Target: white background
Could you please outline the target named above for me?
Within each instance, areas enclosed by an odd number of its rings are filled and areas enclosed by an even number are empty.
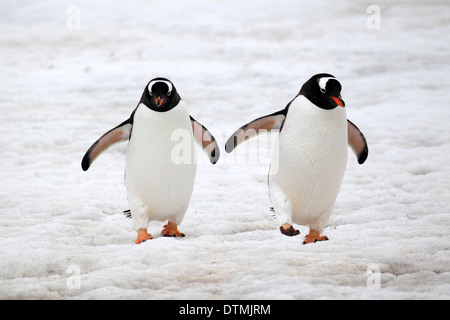
[[[450,196],[450,132],[449,128],[450,24],[448,1],[261,1],[224,0],[210,1],[6,1],[0,2],[0,182],[0,299],[437,299],[450,299]],[[368,162],[360,166],[350,152],[347,170],[334,212],[324,233],[331,240],[302,246],[307,227],[297,226],[302,234],[292,238],[281,235],[271,213],[266,180],[271,155],[263,152],[253,162],[240,157],[253,148],[241,146],[229,156],[222,149],[228,134],[252,119],[282,109],[297,94],[302,84],[315,73],[329,72],[341,80],[348,118],[362,130],[370,144]],[[101,155],[87,172],[81,171],[81,159],[88,147],[102,134],[127,118],[135,107],[147,82],[158,75],[170,78],[189,107],[191,115],[211,130],[221,145],[222,157],[213,167],[202,154],[190,206],[180,229],[187,237],[179,239],[161,237],[162,222],[150,223],[149,231],[156,239],[137,246],[131,220],[126,219],[121,212],[128,207],[123,179],[126,143],[114,146]],[[367,28],[367,8],[374,3],[381,9],[381,29]],[[367,271],[379,268],[379,289],[369,289],[372,279]],[[259,148],[265,148],[265,141],[275,137],[264,136]],[[74,18],[72,3],[79,12]]]

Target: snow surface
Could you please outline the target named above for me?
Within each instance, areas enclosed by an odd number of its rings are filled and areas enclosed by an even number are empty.
[[[0,3],[0,112],[1,116],[0,265],[0,299],[450,299],[450,122],[450,40],[449,1],[355,1],[241,0],[113,1],[24,1],[5,0]],[[259,136],[259,150],[250,144],[240,146],[229,156],[223,150],[226,137],[245,122],[285,107],[308,78],[318,72],[329,72],[341,80],[348,117],[364,132],[369,144],[368,162],[359,166],[352,154],[334,212],[324,233],[331,241],[301,245],[308,228],[299,226],[302,235],[292,238],[281,235],[271,214],[266,181],[274,135]],[[134,246],[135,231],[121,211],[128,208],[124,183],[125,144],[114,146],[98,158],[87,173],[81,170],[80,161],[88,147],[102,134],[128,117],[134,109],[147,82],[158,75],[172,79],[193,116],[211,130],[221,145],[222,157],[214,167],[203,157],[199,165],[191,204],[180,229],[187,237],[178,239],[160,237],[161,223],[151,223],[149,230],[157,239]],[[367,8],[375,3],[381,10],[381,29],[369,29]]]

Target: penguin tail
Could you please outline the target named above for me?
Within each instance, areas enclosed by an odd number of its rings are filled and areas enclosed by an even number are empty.
[[[271,213],[272,211],[272,218],[275,219],[277,218],[275,212],[274,207],[270,207],[269,209]]]
[[[123,211],[123,215],[124,214],[126,218],[130,219],[132,218],[131,211],[130,209]]]

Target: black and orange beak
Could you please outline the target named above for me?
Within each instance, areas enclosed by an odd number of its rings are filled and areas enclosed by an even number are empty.
[[[160,107],[164,101],[165,99],[166,98],[156,97],[154,99],[157,106]]]
[[[345,104],[340,94],[338,97],[331,96],[331,97],[336,103],[338,105],[342,107],[345,107]]]

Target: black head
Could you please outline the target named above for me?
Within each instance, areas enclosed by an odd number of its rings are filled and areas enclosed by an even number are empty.
[[[323,109],[330,110],[336,108],[337,106],[344,107],[346,106],[341,96],[341,91],[342,87],[340,83],[334,76],[324,73],[320,73],[322,74],[317,74],[310,78],[302,87],[299,94],[303,95],[310,101],[317,106]]]
[[[141,98],[140,103],[144,103],[147,107],[155,111],[160,112],[164,112],[172,109],[178,104],[181,99],[177,92],[175,87],[171,81],[165,78],[154,78],[149,82],[145,88]]]

